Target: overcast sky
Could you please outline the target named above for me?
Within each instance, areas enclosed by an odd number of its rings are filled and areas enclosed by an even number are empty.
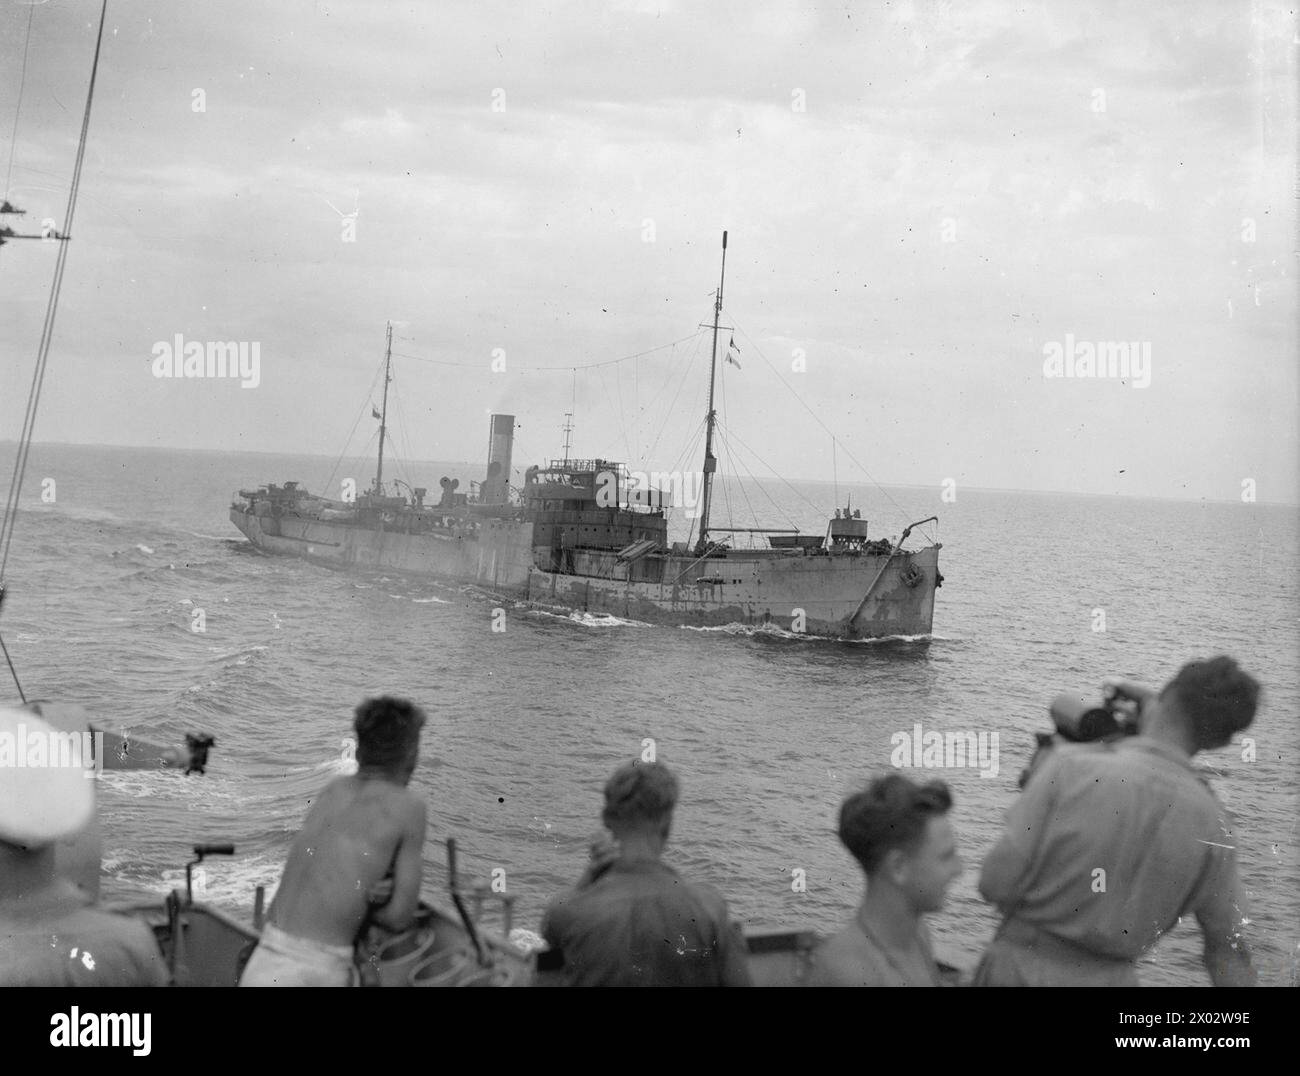
[[[387,321],[394,321],[400,446],[419,459],[480,459],[490,410],[519,416],[517,466],[561,453],[564,411],[575,410],[574,451],[669,469],[703,421],[709,339],[682,341],[711,317],[723,229],[730,231],[722,342],[735,338],[739,366],[720,364],[719,406],[734,450],[757,475],[759,458],[788,478],[831,478],[831,429],[842,483],[858,475],[851,453],[877,481],[1232,499],[1254,478],[1260,500],[1297,500],[1296,23],[1286,7],[1266,0],[1171,3],[695,3],[202,3],[110,2],[78,212],[37,440],[338,454],[362,408],[358,448],[376,425],[367,415]],[[91,62],[97,2],[0,0],[0,158],[21,231],[62,215]],[[0,438],[16,438],[54,262],[53,245],[15,241],[0,249]],[[260,384],[154,377],[154,344],[183,340],[257,343]],[[1133,342],[1151,355],[1146,387],[1118,378],[1045,377],[1045,356],[1074,342]],[[647,351],[641,359],[577,372],[541,368],[604,362]],[[33,16],[21,110],[16,110],[29,14]]]

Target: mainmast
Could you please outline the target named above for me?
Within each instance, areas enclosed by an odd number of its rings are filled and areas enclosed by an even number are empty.
[[[707,429],[703,473],[703,495],[699,538],[696,548],[697,554],[703,554],[707,547],[708,526],[713,476],[717,468],[717,461],[712,450],[712,443],[716,418],[714,399],[717,345],[720,315],[723,301],[723,287],[725,280],[725,262],[728,232],[724,231],[722,238],[722,264],[719,287],[715,302],[715,313],[713,325],[712,350],[708,406],[706,421]]]
[[[384,448],[386,437],[386,420],[388,389],[391,378],[390,372],[391,356],[392,324],[387,322],[384,387],[378,457],[378,468],[375,483],[375,493],[380,496],[384,495],[382,479],[384,456]]]

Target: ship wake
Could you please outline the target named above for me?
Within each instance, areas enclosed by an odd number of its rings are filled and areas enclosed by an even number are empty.
[[[646,623],[631,619],[621,618],[611,614],[594,614],[584,611],[574,611],[567,613],[557,613],[535,608],[528,611],[529,615],[569,622],[588,628],[649,627]]]
[[[916,634],[899,634],[865,638],[849,639],[839,636],[830,636],[807,632],[795,632],[772,623],[755,625],[734,622],[729,624],[712,626],[678,625],[682,630],[756,638],[764,638],[799,642],[806,641],[870,645],[944,641],[949,638],[932,633]]]

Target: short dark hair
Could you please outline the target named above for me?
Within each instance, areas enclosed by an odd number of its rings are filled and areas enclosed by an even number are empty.
[[[921,787],[900,774],[889,774],[872,782],[868,788],[847,798],[841,806],[838,835],[845,846],[868,874],[873,873],[891,849],[913,850],[922,839],[929,819],[945,814],[954,802],[946,784],[936,780]]]
[[[400,767],[418,741],[421,729],[426,719],[424,712],[410,701],[388,696],[365,699],[355,710],[354,728],[357,738],[357,760],[360,766],[376,766],[390,771]]]
[[[676,805],[679,793],[679,784],[676,777],[665,764],[654,762],[641,762],[637,760],[620,767],[606,783],[604,791],[605,800],[604,817],[607,822],[634,823],[640,821],[656,823],[670,816]]]
[[[1253,720],[1257,709],[1260,690],[1259,682],[1241,669],[1233,658],[1221,655],[1209,660],[1191,662],[1183,666],[1178,673],[1160,692],[1161,700],[1171,695],[1179,710],[1189,719],[1198,749],[1212,749],[1226,745],[1234,734],[1249,726]]]

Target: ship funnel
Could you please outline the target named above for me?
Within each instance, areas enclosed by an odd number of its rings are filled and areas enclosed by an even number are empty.
[[[508,500],[508,486],[511,469],[514,419],[513,415],[493,414],[491,418],[487,475],[482,487],[480,504],[505,504]]]

